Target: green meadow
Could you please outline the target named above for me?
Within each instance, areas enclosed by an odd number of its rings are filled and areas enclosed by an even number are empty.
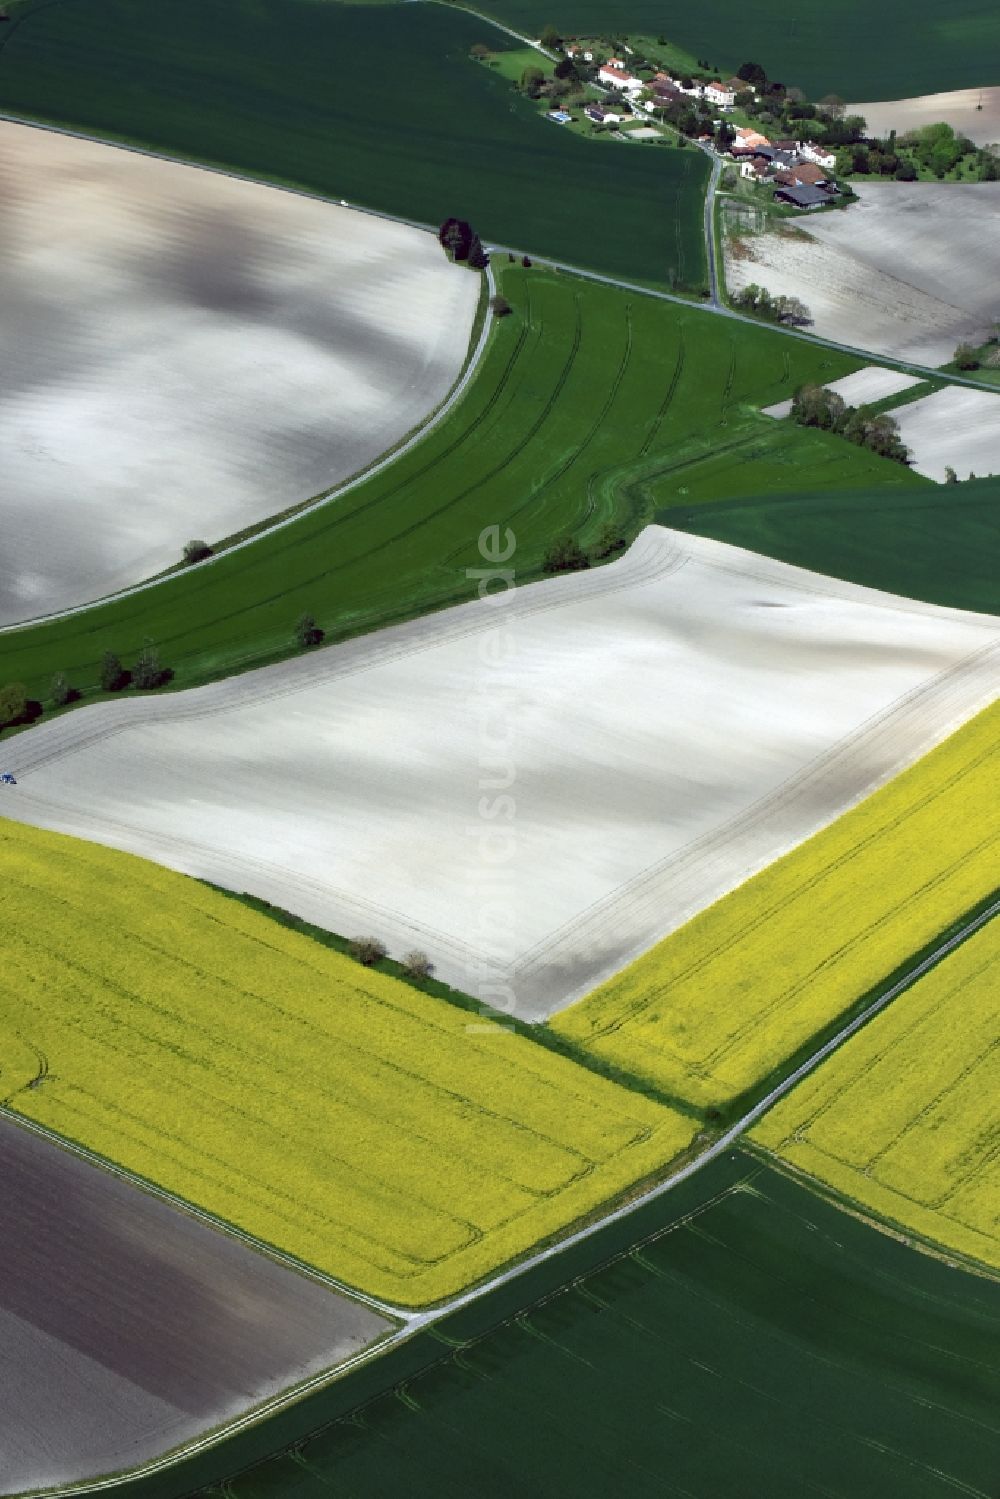
[[[516,534],[518,582],[542,577],[544,557],[553,540],[570,533],[585,547],[594,547],[610,522],[629,540],[665,505],[694,505],[742,491],[800,491],[805,471],[816,490],[880,485],[917,494],[933,486],[903,468],[834,437],[760,415],[756,407],[780,400],[805,380],[834,380],[859,366],[854,358],[759,327],[539,268],[525,270],[498,257],[501,284],[514,312],[493,323],[485,356],[465,395],[435,430],[384,470],[278,530],[194,568],[173,573],[137,595],[93,606],[77,616],[25,628],[4,637],[5,678],[23,682],[41,700],[58,670],[90,697],[104,650],[116,650],[127,663],[149,636],[180,687],[188,686],[289,655],[294,621],[308,610],[332,640],[356,634],[473,597],[478,584],[467,572],[481,563],[477,538],[486,525],[510,526]]]
[[[843,0],[833,8],[819,0],[799,0],[796,5],[748,5],[739,0],[700,0],[697,5],[666,7],[657,0],[491,0],[482,8],[509,25],[536,35],[547,22],[574,35],[664,35],[725,73],[750,60],[762,64],[770,77],[802,89],[814,100],[832,92],[847,100],[895,98],[994,83],[1000,79],[1000,9],[993,0],[885,0],[875,7],[862,0]]]
[[[311,1435],[224,1485],[226,1499],[320,1499],[331,1492],[364,1499],[391,1494],[507,1499],[515,1491],[571,1499],[623,1494],[648,1499],[765,1495],[772,1499],[886,1499],[935,1499],[992,1492],[997,1434],[999,1288],[904,1247],[744,1154],[719,1159],[673,1193],[592,1241],[590,1266],[567,1254],[561,1286],[544,1288],[536,1274],[435,1328],[332,1387],[313,1407]],[[315,1431],[322,1405],[339,1417]],[[475,1323],[491,1314],[495,1325],[485,1334]]]
[[[982,479],[956,485],[898,489],[883,486],[812,494],[804,492],[805,474],[800,474],[800,492],[758,494],[692,508],[683,504],[663,507],[656,516],[663,524],[764,553],[794,564],[890,592],[958,608],[1000,614],[1000,578],[996,563],[1000,548],[1000,478]]]
[[[597,150],[545,119],[501,74],[470,59],[472,44],[518,46],[487,23],[437,4],[347,6],[304,0],[174,0],[160,6],[137,0],[29,0],[0,31],[0,111],[49,121],[99,136],[145,145],[172,156],[209,162],[435,226],[451,214],[473,221],[484,239],[619,276],[700,291],[706,279],[701,209],[710,166],[700,151]]]

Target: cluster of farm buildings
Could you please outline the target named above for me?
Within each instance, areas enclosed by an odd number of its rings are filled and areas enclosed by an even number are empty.
[[[839,190],[831,174],[836,158],[834,152],[812,142],[791,140],[773,141],[749,127],[735,127],[724,151],[738,163],[743,177],[774,186],[776,200],[800,208],[819,208]],[[751,86],[739,78],[698,81],[680,79],[660,71],[647,81],[632,74],[623,60],[613,57],[598,68],[597,81],[606,88],[617,90],[622,99],[622,110],[616,112],[602,101],[585,105],[584,112],[593,123],[615,125],[623,119],[623,113],[656,115],[684,100],[698,99],[726,113],[733,108],[737,95]],[[591,62],[592,54],[568,46],[566,53]]]

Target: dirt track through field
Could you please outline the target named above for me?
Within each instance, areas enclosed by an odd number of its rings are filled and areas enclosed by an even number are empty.
[[[389,1328],[374,1312],[204,1226],[175,1208],[0,1118],[0,1384],[4,1437],[0,1447],[0,1491],[5,1494],[93,1477],[146,1461],[259,1403],[276,1392],[342,1360]]]

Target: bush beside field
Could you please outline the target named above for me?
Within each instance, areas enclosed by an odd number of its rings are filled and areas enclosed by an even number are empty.
[[[702,1108],[722,1110],[788,1066],[799,1050],[849,1012],[857,1000],[995,888],[1000,811],[995,794],[1000,755],[1000,702],[983,712],[923,759],[845,815],[698,916],[550,1023],[555,1032],[647,1084]]]
[[[995,1101],[1000,1093],[1000,1028],[997,1016],[997,978],[1000,973],[1000,921],[993,919],[905,993],[791,1092],[753,1131],[756,1141],[874,1212],[925,1237],[1000,1268],[1000,1235],[997,1230],[994,1154],[999,1134]]]
[[[277,532],[198,568],[179,570],[140,596],[94,606],[76,617],[27,628],[5,640],[5,673],[41,698],[58,670],[83,689],[96,681],[102,649],[110,642],[129,660],[149,635],[168,653],[176,687],[192,686],[288,655],[292,622],[307,610],[334,641],[476,596],[482,558],[476,541],[485,526],[511,527],[517,540],[512,564],[518,584],[542,576],[545,557],[554,540],[570,534],[584,549],[596,548],[609,522],[631,541],[660,504],[697,506],[725,494],[801,491],[804,472],[815,490],[884,484],[937,492],[929,481],[827,434],[772,420],[755,409],[786,398],[804,381],[831,381],[860,368],[860,360],[781,335],[551,272],[498,262],[500,286],[515,312],[493,325],[486,354],[468,391],[438,428],[382,472]]]
[[[3,1099],[18,1111],[333,1275],[392,1302],[413,1305],[442,1300],[659,1169],[690,1142],[693,1122],[573,1064],[543,1047],[311,942],[196,882],[126,854],[10,823],[0,825],[4,881],[0,894],[8,982],[0,996]],[[32,1088],[40,1067],[25,1056],[28,1045],[47,1057],[48,1074]]]

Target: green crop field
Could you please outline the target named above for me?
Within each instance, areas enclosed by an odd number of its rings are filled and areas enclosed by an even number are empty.
[[[922,489],[860,488],[842,492],[767,494],[692,507],[677,505],[663,507],[656,516],[663,524],[764,553],[796,565],[909,597],[973,611],[1000,613],[1000,581],[996,561],[1000,548],[1000,480],[992,477],[951,486],[927,486]]]
[[[551,272],[505,265],[501,282],[515,312],[494,324],[482,368],[447,419],[410,452],[342,497],[198,569],[173,574],[148,591],[4,637],[5,678],[22,681],[42,700],[56,670],[88,693],[95,685],[102,651],[113,648],[127,660],[150,636],[183,687],[288,654],[294,620],[308,609],[333,639],[469,598],[477,586],[466,570],[481,564],[476,541],[484,525],[509,525],[516,532],[518,581],[539,577],[544,554],[552,539],[570,531],[590,545],[613,516],[631,537],[666,501],[715,499],[736,482],[776,490],[801,487],[804,466],[816,488],[883,483],[921,495],[929,482],[834,436],[772,421],[753,408],[785,397],[803,379],[833,379],[858,368],[858,360],[774,332]]]
[[[520,1313],[510,1306],[492,1313],[508,1319],[480,1338],[462,1312],[328,1392],[343,1416],[287,1453],[225,1483],[228,1499],[317,1499],[332,1493],[362,1499],[389,1494],[500,1499],[525,1490],[555,1499],[627,1494],[635,1499],[682,1499],[767,1495],[769,1499],[935,1499],[995,1492],[1000,1286],[949,1270],[841,1212],[784,1176],[740,1156],[722,1158],[655,1206],[658,1234],[597,1269],[561,1268],[567,1283]],[[647,1208],[640,1217],[646,1236],[654,1232]]]
[[[848,100],[893,98],[1000,82],[1000,10],[994,0],[952,0],[945,6],[933,0],[888,0],[874,8],[863,0],[845,0],[834,9],[818,0],[801,0],[797,5],[745,5],[739,0],[703,0],[693,6],[667,7],[655,0],[490,0],[483,8],[504,22],[534,35],[550,21],[568,34],[664,35],[726,74],[748,59],[761,63],[771,77],[801,88],[813,99],[833,92]]]
[[[275,179],[426,223],[457,215],[473,222],[486,239],[636,279],[701,287],[706,279],[701,210],[709,163],[699,150],[599,150],[558,130],[500,76],[469,59],[472,44],[502,45],[501,34],[488,24],[438,5],[346,6],[299,0],[174,0],[162,6],[142,0],[32,0],[0,34],[0,110],[151,146],[172,155],[223,164],[254,177]]]

